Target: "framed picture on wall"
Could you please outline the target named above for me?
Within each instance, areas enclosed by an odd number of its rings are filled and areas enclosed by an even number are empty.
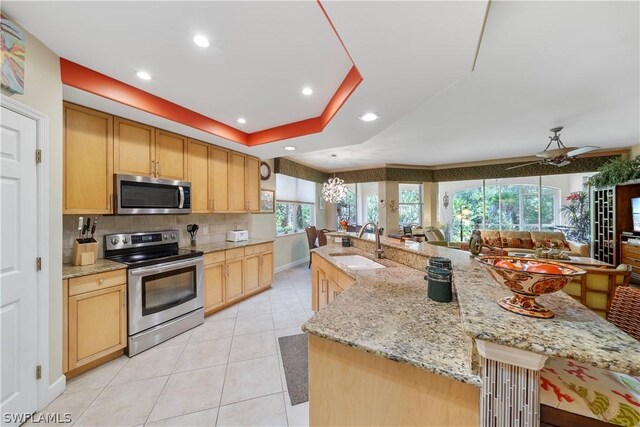
[[[275,213],[275,191],[262,189],[260,191],[260,213]]]
[[[318,201],[319,199],[318,205],[320,210],[325,210],[325,201],[323,197],[321,196],[320,195]]]

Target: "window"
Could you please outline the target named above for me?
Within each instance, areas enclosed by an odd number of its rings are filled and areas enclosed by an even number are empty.
[[[276,229],[277,235],[281,235],[299,232],[303,231],[307,227],[314,224],[314,205],[305,203],[280,202],[276,202],[275,214],[276,218]]]
[[[401,184],[399,186],[399,204],[398,208],[399,214],[399,223],[400,227],[415,224],[421,225],[422,221],[422,184]]]
[[[344,199],[337,204],[337,212],[338,214],[336,218],[337,222],[337,227],[340,228],[340,221],[347,219],[348,223],[349,224],[353,225],[357,224],[357,188],[356,184],[346,184],[347,188],[347,193]]]
[[[367,213],[367,217],[366,222],[373,222],[378,223],[378,197],[377,193],[367,195],[367,207],[366,211]]]
[[[276,198],[275,213],[276,231],[277,235],[282,235],[303,232],[306,227],[316,224],[314,216],[315,211],[316,185],[312,182],[280,174],[276,174]]]

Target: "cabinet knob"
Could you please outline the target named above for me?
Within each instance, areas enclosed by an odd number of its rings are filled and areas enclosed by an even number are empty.
[[[98,280],[98,284],[101,285],[104,283],[104,278],[103,280],[102,278]]]

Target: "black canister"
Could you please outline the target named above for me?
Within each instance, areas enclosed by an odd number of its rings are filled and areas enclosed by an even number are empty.
[[[434,301],[443,302],[452,302],[452,271],[448,269],[433,267],[429,267],[426,277],[428,281],[428,297]]]
[[[349,247],[351,246],[351,242],[350,237],[342,237],[342,247]]]
[[[450,270],[452,269],[452,263],[450,259],[443,257],[430,257],[428,261],[427,271],[431,268],[442,268]]]

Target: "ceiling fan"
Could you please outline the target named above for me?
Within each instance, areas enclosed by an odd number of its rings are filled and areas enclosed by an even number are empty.
[[[549,130],[555,134],[549,137],[550,141],[544,150],[544,151],[537,153],[536,156],[542,159],[537,161],[506,168],[509,170],[536,164],[549,165],[553,165],[559,167],[565,166],[571,163],[577,156],[599,149],[601,147],[592,146],[578,147],[566,147],[560,139],[559,133],[564,127],[556,127]],[[549,149],[554,142],[557,144],[557,148]]]

